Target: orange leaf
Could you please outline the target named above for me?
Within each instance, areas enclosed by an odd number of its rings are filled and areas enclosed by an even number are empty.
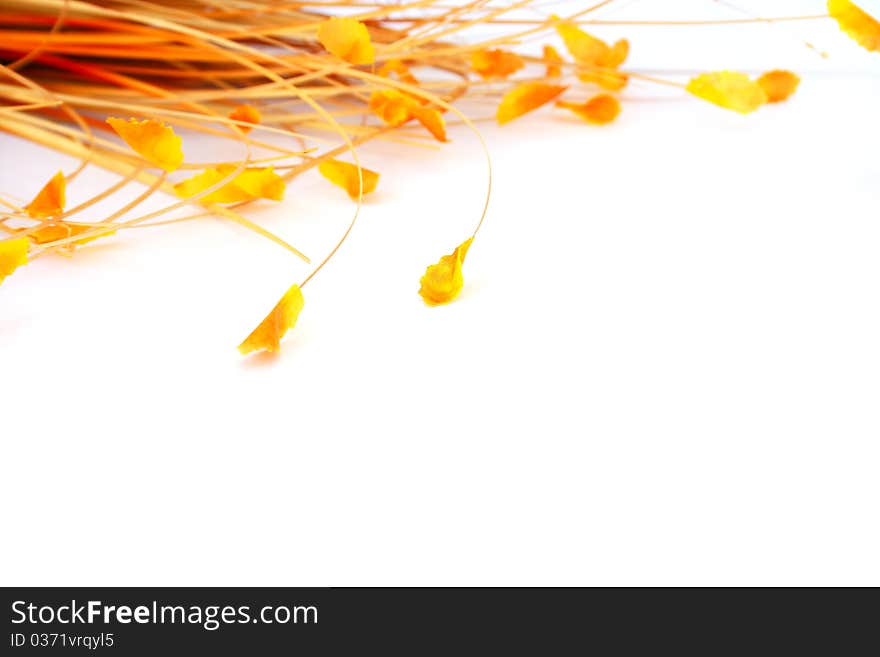
[[[17,268],[28,262],[28,255],[29,241],[25,238],[17,238],[0,241],[0,284],[8,276],[12,274]]]
[[[356,19],[349,17],[334,17],[328,19],[321,24],[318,31],[318,39],[323,46],[334,55],[354,65],[372,64],[375,59],[375,51],[368,31],[365,25]]]
[[[450,302],[458,295],[462,288],[464,282],[462,270],[463,263],[474,237],[471,237],[458,246],[452,253],[441,257],[438,263],[428,266],[425,273],[420,280],[420,285],[419,293],[428,305],[438,305]]]
[[[515,53],[500,49],[488,50],[484,49],[473,52],[471,59],[471,68],[485,79],[494,78],[506,78],[525,66],[524,62],[520,56]]]
[[[229,113],[228,118],[238,121],[255,125],[260,123],[262,117],[260,112],[255,106],[248,104],[244,104],[236,107]],[[248,126],[238,126],[243,132],[248,133],[252,128]]]
[[[241,354],[247,354],[251,352],[263,350],[271,352],[276,352],[280,350],[280,342],[289,329],[293,328],[304,305],[304,299],[299,285],[294,284],[283,296],[268,315],[263,320],[238,347]]]
[[[615,97],[608,94],[598,94],[584,103],[579,104],[570,102],[559,101],[555,104],[559,107],[568,109],[590,123],[597,124],[606,124],[612,122],[619,114],[621,110],[619,101]]]
[[[556,49],[550,45],[545,45],[543,48],[543,60],[546,65],[546,77],[551,78],[557,78],[562,76],[562,64],[565,62]]]
[[[332,183],[346,190],[351,199],[357,200],[359,196],[360,185],[358,172],[360,168],[353,164],[334,159],[327,159],[320,163],[318,167],[319,172]],[[360,169],[363,181],[363,196],[375,190],[379,179],[378,173],[362,167]]]
[[[829,14],[836,19],[840,27],[847,35],[869,51],[880,51],[880,22],[848,0],[828,0],[827,7]]]
[[[757,82],[764,91],[767,98],[767,102],[774,103],[783,101],[790,97],[796,90],[801,79],[795,74],[789,71],[781,70],[774,70],[765,73],[758,78]]]
[[[270,167],[266,168],[247,168],[224,185],[199,199],[203,203],[235,203],[262,198],[278,201],[282,200],[285,188],[284,180]],[[203,172],[174,185],[175,192],[182,198],[190,198],[226,179],[237,168],[231,165],[222,165],[217,168],[208,168]]]
[[[63,173],[59,170],[46,184],[29,204],[25,208],[29,216],[39,219],[55,216],[62,214],[66,203],[66,181]]]
[[[507,92],[502,99],[496,113],[496,117],[499,124],[504,124],[549,102],[562,93],[567,87],[538,82],[525,82]]]
[[[132,149],[154,165],[168,172],[176,170],[183,161],[182,142],[180,137],[176,136],[172,128],[159,121],[151,119],[139,121],[135,119],[127,120],[111,117],[106,120],[113,129]]]
[[[691,79],[686,88],[688,92],[695,96],[724,108],[744,114],[750,113],[768,101],[762,86],[751,80],[746,74],[728,71],[701,74]]]

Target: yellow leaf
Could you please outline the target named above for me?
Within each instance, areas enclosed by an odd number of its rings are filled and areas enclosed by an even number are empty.
[[[202,203],[234,203],[263,198],[277,201],[282,200],[285,188],[284,180],[275,173],[272,167],[266,168],[247,168],[226,184],[199,199]],[[233,173],[236,168],[231,165],[222,165],[217,168],[208,168],[203,172],[174,185],[175,192],[182,198],[189,198],[219,183]]]
[[[128,120],[111,117],[106,120],[113,129],[132,149],[154,165],[168,172],[176,170],[183,161],[182,143],[181,138],[176,135],[171,127],[159,121],[150,119],[139,121],[135,119]]]
[[[380,118],[386,123],[393,126],[400,125],[415,118],[439,141],[446,141],[445,124],[438,110],[421,105],[416,99],[395,89],[380,89],[372,93],[368,104],[370,111]]]
[[[96,226],[59,221],[61,222],[53,222],[40,227],[28,235],[34,242],[41,245],[54,242],[76,236],[86,232],[94,230]],[[82,245],[102,237],[114,234],[116,229],[105,229],[102,227],[97,227],[103,231],[97,234],[73,241],[67,244]]]
[[[847,35],[869,51],[880,51],[880,22],[848,0],[828,0],[827,5],[829,14],[836,19],[840,27]]]
[[[567,87],[538,82],[525,82],[507,92],[502,99],[496,113],[496,117],[499,124],[504,124],[549,102],[561,94]]]
[[[356,19],[349,17],[334,17],[328,19],[321,24],[318,31],[318,39],[323,46],[334,55],[354,65],[372,64],[375,59],[375,51],[368,31],[365,25]]]
[[[744,114],[752,112],[768,101],[767,97],[761,86],[742,73],[729,71],[721,71],[701,74],[691,79],[686,88],[688,92],[697,97],[725,108]]]
[[[304,305],[304,299],[299,285],[294,283],[265,318],[238,347],[241,354],[247,354],[251,352],[263,350],[271,352],[276,352],[280,350],[280,342],[289,329],[293,328]]]
[[[320,173],[332,183],[346,190],[349,196],[354,200],[358,199],[360,186],[357,166],[353,164],[334,159],[327,159],[320,163],[318,167]],[[361,167],[363,183],[363,194],[365,195],[375,190],[379,179],[379,173]]]
[[[25,238],[17,238],[0,241],[0,284],[8,276],[12,274],[17,268],[28,262],[28,255],[29,241]]]
[[[524,67],[525,63],[520,56],[515,53],[499,49],[488,50],[484,49],[473,52],[471,59],[471,68],[485,79],[494,78],[506,78]]]
[[[62,214],[66,203],[66,181],[63,173],[59,170],[46,184],[29,204],[25,208],[29,216],[39,219],[55,216]]]
[[[774,103],[783,101],[790,97],[796,90],[801,79],[795,74],[789,71],[781,70],[774,70],[765,73],[758,78],[757,82],[764,91],[767,98],[767,103]]]
[[[575,113],[589,123],[598,124],[606,124],[612,122],[619,114],[621,110],[619,101],[615,97],[608,94],[598,94],[584,103],[576,103],[559,101],[555,104],[559,107],[567,109]]]
[[[550,45],[545,45],[543,48],[543,60],[546,65],[546,77],[551,78],[557,78],[562,76],[562,64],[565,62],[556,49]]]
[[[262,117],[258,109],[252,105],[248,104],[244,104],[236,107],[229,113],[228,118],[238,121],[255,125],[260,123]],[[249,126],[237,126],[246,133],[253,129]]]
[[[556,30],[570,53],[577,62],[593,66],[608,55],[609,47],[605,42],[588,34],[572,23],[562,21],[556,24]]]
[[[464,284],[462,269],[464,261],[473,238],[469,238],[456,248],[452,254],[442,256],[438,263],[428,266],[420,281],[421,286],[418,292],[428,305],[438,305],[450,302],[458,295]]]

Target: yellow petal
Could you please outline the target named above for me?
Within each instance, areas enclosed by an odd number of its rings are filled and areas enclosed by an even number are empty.
[[[446,142],[445,122],[438,109],[416,106],[412,112],[417,121],[423,125],[439,142]]]
[[[111,117],[106,120],[113,129],[132,149],[154,165],[168,172],[176,170],[183,161],[182,143],[181,138],[176,135],[171,127],[159,121],[150,119],[139,121],[135,119],[128,120]]]
[[[520,56],[515,53],[499,49],[488,50],[484,49],[473,52],[471,59],[471,68],[484,78],[506,78],[524,67],[525,63]]]
[[[29,216],[35,218],[42,219],[62,214],[66,203],[66,181],[63,174],[60,170],[46,184],[36,196],[25,208]]]
[[[556,29],[568,50],[578,63],[593,66],[599,65],[599,61],[607,58],[610,48],[605,42],[586,33],[574,24],[567,22],[560,22],[556,24]]]
[[[346,190],[351,199],[358,200],[360,186],[358,172],[359,168],[353,164],[334,159],[327,159],[320,163],[318,167],[320,173],[327,179],[336,185]],[[365,195],[375,190],[379,179],[379,173],[361,167],[363,182],[363,194]]]
[[[96,226],[59,221],[61,222],[53,222],[40,227],[27,235],[35,242],[41,245],[50,243],[76,236],[89,231],[95,230]],[[80,239],[67,243],[70,245],[82,245],[92,241],[116,233],[115,229],[105,229],[102,227],[96,227],[101,229],[101,233]]]
[[[375,59],[375,51],[368,31],[365,25],[356,19],[349,17],[334,17],[328,19],[321,24],[318,31],[318,40],[328,51],[340,58],[354,65],[372,64]]]
[[[597,124],[606,124],[612,122],[619,114],[621,109],[619,101],[615,97],[608,94],[598,94],[584,103],[580,104],[562,101],[557,101],[556,106],[563,108],[568,109],[590,123]]]
[[[789,71],[781,70],[774,70],[765,73],[758,78],[757,82],[764,91],[767,98],[767,102],[772,103],[784,101],[794,93],[799,85],[800,79],[797,75]]]
[[[562,76],[562,64],[565,62],[558,52],[553,46],[545,45],[543,48],[543,60],[546,65],[546,77],[551,78],[557,78]]]
[[[538,82],[525,82],[507,92],[502,99],[496,113],[496,117],[499,124],[504,124],[549,102],[562,93],[567,87]]]
[[[260,123],[262,117],[258,109],[252,105],[248,104],[244,104],[236,107],[229,113],[228,118],[238,121],[255,125]],[[240,129],[246,133],[250,131],[252,128],[248,126],[239,126]]]
[[[12,274],[17,268],[28,262],[28,255],[29,241],[25,238],[17,238],[0,241],[0,284],[8,276]]]
[[[469,238],[455,249],[452,254],[442,256],[436,264],[428,266],[420,281],[421,286],[418,292],[428,305],[438,305],[450,302],[458,295],[464,284],[462,269],[464,261],[473,238]]]
[[[686,88],[688,92],[695,96],[722,107],[744,114],[752,112],[762,105],[767,102],[767,97],[761,86],[742,73],[729,71],[723,71],[701,74],[691,79]]]
[[[299,285],[293,284],[265,318],[238,347],[241,354],[247,354],[251,352],[263,350],[271,352],[276,352],[280,350],[280,342],[289,329],[293,328],[304,305],[304,299]]]
[[[267,168],[248,168],[221,187],[200,198],[199,201],[205,203],[234,203],[263,198],[276,201],[282,199],[285,187],[283,179],[275,173],[271,166]],[[189,198],[219,183],[230,175],[236,168],[230,165],[222,165],[216,169],[208,168],[203,172],[174,185],[175,192],[182,198]]]
[[[836,19],[840,27],[847,35],[869,51],[880,51],[880,22],[848,0],[828,0],[827,5],[829,14]]]

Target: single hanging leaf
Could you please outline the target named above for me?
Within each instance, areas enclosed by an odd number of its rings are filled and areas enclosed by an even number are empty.
[[[603,93],[595,96],[583,103],[575,103],[563,101],[557,101],[556,106],[563,108],[568,109],[586,121],[593,124],[606,124],[612,122],[619,114],[621,110],[619,101],[613,96]]]
[[[218,189],[200,198],[199,202],[226,204],[253,200],[260,198],[278,201],[282,200],[285,188],[284,180],[270,167],[266,168],[247,168],[234,178]],[[217,168],[208,168],[203,172],[174,185],[175,192],[182,198],[190,198],[219,183],[230,175],[237,168],[231,165],[222,165]]]
[[[438,263],[428,266],[425,273],[420,280],[420,285],[419,293],[428,305],[438,305],[450,302],[460,293],[464,282],[462,270],[463,263],[474,237],[471,237],[458,246],[452,253],[441,257]]]
[[[686,88],[688,92],[697,97],[722,107],[744,114],[752,112],[768,101],[767,97],[761,86],[743,73],[728,71],[721,71],[701,74],[691,79]]]
[[[349,17],[334,17],[328,19],[321,24],[318,31],[318,39],[323,46],[334,55],[354,65],[361,65],[372,64],[375,59],[375,50],[366,26],[356,19]]]
[[[765,73],[758,78],[757,82],[761,87],[765,93],[768,103],[775,103],[784,101],[792,95],[796,90],[799,84],[800,80],[799,76],[789,71],[783,70],[774,70]]]
[[[880,22],[848,0],[828,0],[827,5],[828,12],[838,23],[841,30],[867,50],[871,51],[880,52]]]
[[[293,284],[272,310],[245,340],[237,347],[242,355],[261,350],[276,352],[280,350],[280,342],[289,329],[293,328],[304,305],[304,299],[299,285]]]
[[[557,78],[562,76],[562,67],[564,60],[555,48],[550,45],[545,45],[543,48],[543,56],[542,58],[546,66],[546,71],[545,76],[548,78]]]
[[[358,169],[357,165],[334,159],[327,159],[319,164],[318,169],[321,174],[332,183],[344,189],[353,200],[358,200],[360,186],[359,182]],[[363,181],[363,196],[375,190],[379,179],[379,173],[362,167],[360,169]]]
[[[172,128],[159,121],[148,119],[139,121],[135,119],[124,119],[111,117],[106,120],[116,133],[136,152],[152,164],[169,172],[176,170],[183,161],[182,142],[181,138],[175,134]]]
[[[261,114],[255,106],[248,104],[244,104],[236,107],[229,113],[228,118],[238,121],[255,125],[259,124],[261,120]],[[243,132],[248,133],[252,128],[249,126],[238,126]]]
[[[29,242],[27,238],[17,238],[0,241],[0,284],[8,276],[12,274],[18,267],[25,265],[28,261],[28,254]]]
[[[498,78],[506,78],[524,67],[525,63],[520,56],[515,53],[499,49],[488,50],[484,49],[473,52],[471,59],[471,66],[473,70],[485,79]]]
[[[57,216],[62,214],[66,203],[66,181],[63,173],[59,170],[46,184],[29,204],[24,208],[30,217],[38,219],[44,219],[50,217]]]
[[[538,82],[525,82],[507,92],[500,103],[496,113],[496,117],[499,124],[505,124],[551,101],[561,94],[568,87]]]

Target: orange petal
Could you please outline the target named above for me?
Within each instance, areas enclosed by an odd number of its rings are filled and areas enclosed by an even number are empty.
[[[378,173],[362,167],[360,168],[353,164],[334,159],[327,159],[320,163],[318,167],[319,172],[332,183],[346,190],[351,199],[357,200],[359,196],[360,186],[358,171],[361,171],[363,183],[363,194],[365,195],[375,190],[379,179]]]
[[[40,219],[55,216],[62,214],[66,203],[66,181],[63,173],[59,170],[46,184],[29,204],[25,208],[29,216]]]
[[[471,57],[471,68],[484,78],[506,78],[524,67],[525,63],[520,56],[515,53],[500,49],[488,50],[484,49],[475,51]]]
[[[419,106],[413,109],[413,115],[439,142],[446,142],[445,122],[438,110],[433,108],[427,108]]]
[[[12,274],[17,268],[28,262],[28,255],[29,241],[25,238],[17,238],[0,241],[0,284],[8,276]]]
[[[378,70],[378,74],[384,77],[389,77],[391,73],[395,73],[402,82],[415,86],[419,86],[419,81],[411,72],[409,68],[405,63],[398,59],[390,59]]]
[[[277,201],[283,198],[285,184],[282,178],[275,173],[271,166],[267,168],[248,168],[222,186],[199,199],[201,203],[234,203],[263,198]],[[175,185],[175,191],[181,198],[190,198],[219,183],[228,177],[236,168],[230,165],[223,165],[217,168],[209,168],[198,174]]]
[[[271,352],[276,352],[280,350],[280,342],[289,329],[293,328],[304,305],[304,299],[299,285],[293,284],[272,310],[263,320],[238,347],[241,354],[247,354],[251,352],[263,350]]]
[[[549,102],[562,93],[567,87],[538,82],[527,82],[519,85],[505,94],[496,112],[496,117],[499,124],[504,124]]]
[[[688,92],[702,99],[728,109],[744,114],[750,113],[768,101],[763,89],[758,83],[751,80],[746,74],[729,71],[722,71],[702,74],[691,79],[686,88]]]
[[[328,19],[321,24],[318,31],[318,40],[327,50],[336,56],[354,65],[372,64],[375,59],[375,51],[368,31],[365,25],[356,19],[349,17],[334,17]]]
[[[62,221],[47,224],[29,233],[28,237],[32,239],[35,243],[42,245],[70,238],[99,228],[102,232],[80,239],[67,243],[69,245],[82,245],[102,237],[114,234],[116,230],[84,224],[78,224]]]
[[[800,80],[799,76],[789,71],[781,70],[774,70],[765,73],[758,78],[757,82],[764,91],[767,98],[767,102],[772,103],[780,102],[785,100],[795,92],[799,84]]]
[[[615,97],[608,94],[598,94],[584,103],[580,104],[562,101],[557,101],[556,106],[563,108],[568,109],[590,123],[597,124],[606,124],[612,122],[619,114],[621,110],[619,101]]]
[[[557,78],[562,76],[562,64],[565,62],[556,49],[550,45],[545,45],[543,48],[543,60],[546,65],[546,77],[551,78]]]
[[[244,104],[236,107],[229,113],[228,118],[238,121],[255,125],[260,123],[262,117],[260,112],[255,106],[248,104]],[[240,129],[246,133],[253,129],[248,126],[239,126]]]
[[[172,128],[159,121],[151,119],[139,121],[135,119],[128,120],[111,117],[106,120],[113,129],[132,149],[154,165],[168,172],[176,170],[183,161],[182,143],[180,137],[176,136]]]
[[[425,273],[420,280],[420,285],[419,293],[428,305],[438,305],[450,302],[458,295],[464,284],[462,269],[464,261],[473,238],[469,238],[456,248],[452,254],[442,256],[436,264],[428,266]]]
[[[847,35],[869,51],[880,51],[880,22],[848,0],[828,0],[827,7],[829,14],[836,19],[840,27]]]

